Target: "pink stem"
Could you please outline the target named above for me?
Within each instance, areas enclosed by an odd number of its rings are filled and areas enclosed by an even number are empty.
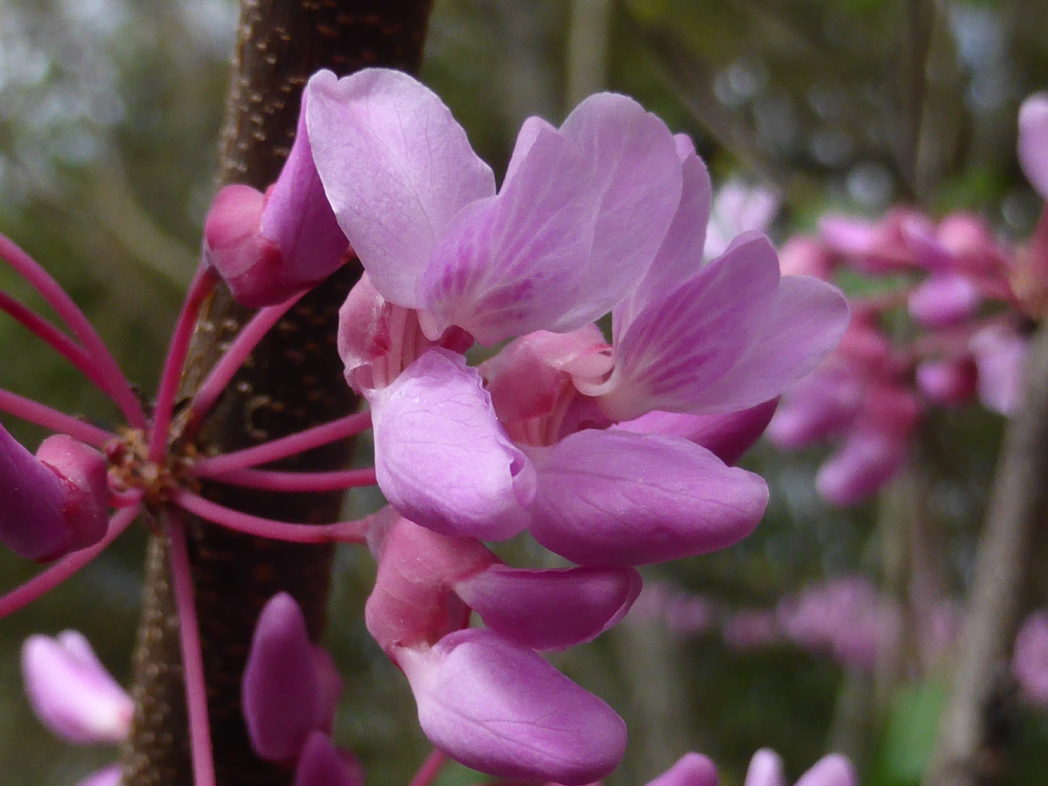
[[[194,473],[202,476],[215,477],[223,473],[268,463],[355,435],[369,428],[371,424],[371,416],[369,412],[355,414],[248,448],[198,460],[194,465]]]
[[[177,391],[198,314],[204,300],[211,292],[217,282],[217,277],[210,267],[202,264],[198,269],[188,291],[176,324],[165,360],[158,390],[153,422],[149,443],[149,460],[159,463],[162,459],[165,449]]]
[[[119,511],[111,517],[106,534],[99,542],[86,548],[70,553],[23,584],[0,597],[0,619],[10,615],[42,596],[72,576],[95,558],[129,527],[138,515],[140,507],[136,505]]]
[[[108,393],[105,383],[97,372],[97,367],[93,366],[90,355],[76,342],[54,325],[31,309],[5,293],[0,291],[0,308],[63,356],[102,390]]]
[[[136,428],[145,428],[147,421],[143,408],[110,352],[89,321],[59,284],[31,257],[4,235],[0,235],[0,259],[4,260],[41,294],[88,352],[98,366],[98,375],[107,382],[103,388],[109,393],[131,425]]]
[[[409,786],[428,786],[437,776],[447,760],[447,756],[441,750],[434,748],[424,761],[408,785]]]
[[[216,782],[213,759],[202,652],[194,595],[194,591],[184,525],[179,511],[167,511],[165,524],[167,532],[176,608],[179,624],[179,633],[187,708],[188,712],[191,755],[195,786],[215,786]]]
[[[114,434],[32,400],[6,390],[0,389],[0,411],[5,411],[28,422],[34,423],[57,432],[66,434],[94,447],[101,448],[107,443],[118,437]]]
[[[191,430],[197,427],[205,414],[209,411],[242,364],[274,325],[292,308],[305,293],[304,292],[278,305],[261,309],[239,333],[221,358],[211,370],[196,392],[190,405],[190,418],[188,428]]]
[[[250,469],[235,470],[213,476],[208,473],[194,472],[197,477],[206,477],[217,482],[239,486],[281,492],[315,492],[332,491],[372,485],[376,485],[376,477],[374,468],[321,472],[292,472]]]
[[[213,502],[183,489],[176,489],[172,498],[174,503],[185,510],[218,525],[240,532],[279,541],[316,544],[333,542],[362,543],[366,541],[367,519],[339,522],[323,525],[316,525],[281,521],[256,516],[231,509]]]

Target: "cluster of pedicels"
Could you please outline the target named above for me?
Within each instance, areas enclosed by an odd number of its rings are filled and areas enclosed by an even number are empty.
[[[828,439],[839,445],[817,474],[819,493],[832,504],[843,506],[862,502],[883,487],[906,462],[912,438],[929,408],[962,406],[977,397],[987,409],[1008,416],[1020,405],[1022,374],[1028,339],[1048,304],[1048,214],[1043,215],[1029,240],[1012,248],[998,241],[988,223],[974,214],[957,212],[936,220],[912,208],[898,207],[874,222],[839,216],[824,216],[817,235],[793,237],[782,249],[783,269],[829,279],[842,267],[858,275],[875,294],[851,298],[853,319],[840,346],[818,369],[786,394],[768,432],[773,442],[790,450]],[[1048,197],[1048,96],[1040,93],[1026,100],[1019,113],[1019,160],[1028,179],[1043,199]]]
[[[251,534],[302,542],[367,542],[379,565],[365,612],[367,629],[412,685],[422,729],[442,755],[503,779],[590,784],[614,769],[626,745],[625,724],[608,705],[559,673],[539,654],[590,640],[620,620],[641,590],[637,567],[726,548],[751,532],[763,515],[768,491],[762,478],[731,465],[766,427],[782,389],[811,370],[838,342],[848,321],[848,307],[837,289],[812,277],[781,276],[777,256],[764,235],[744,232],[711,261],[703,261],[711,194],[708,176],[691,143],[627,97],[603,93],[584,100],[558,129],[537,117],[524,122],[500,189],[441,100],[421,84],[399,72],[371,68],[342,79],[322,70],[305,87],[295,143],[279,178],[265,193],[240,185],[220,190],[205,223],[204,260],[178,324],[151,419],[121,392],[126,383],[103,379],[132,422],[125,433],[91,435],[103,460],[91,486],[47,456],[4,449],[5,487],[18,490],[51,472],[63,494],[124,510],[86,550],[80,507],[55,494],[48,504],[67,540],[38,547],[28,518],[4,514],[0,539],[33,559],[65,557],[43,577],[52,583],[126,527],[142,503],[159,511],[169,537],[179,606],[197,783],[208,783],[206,716],[181,511]],[[191,444],[195,429],[243,359],[304,291],[324,279],[353,255],[366,271],[341,308],[337,343],[348,384],[365,398],[369,411],[235,453],[199,456]],[[257,656],[245,675],[245,717],[259,756],[302,770],[316,745],[343,761],[330,743],[330,669],[304,644],[288,656]],[[362,520],[312,527],[242,514],[204,499],[193,491],[198,479],[293,492],[378,483],[390,506]],[[184,410],[173,417],[173,394],[198,306],[220,276],[242,303],[260,308]],[[283,662],[320,686],[294,735],[263,742],[281,691],[249,704],[263,663]],[[361,431],[373,428],[375,470],[292,474],[258,467],[278,458]],[[542,571],[506,565],[485,545],[525,534],[575,566]],[[252,656],[267,647],[269,615],[288,620],[288,601],[275,599],[261,617]],[[77,420],[54,413],[36,420],[59,431]],[[490,348],[478,366],[467,353],[477,344]],[[610,343],[596,322],[610,314]],[[33,317],[39,335],[65,346]],[[7,409],[25,417],[40,411],[26,405]],[[485,627],[469,626],[474,611]]]

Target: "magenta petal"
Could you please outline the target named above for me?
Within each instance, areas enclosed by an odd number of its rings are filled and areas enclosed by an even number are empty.
[[[310,732],[316,729],[321,706],[328,701],[322,696],[314,661],[314,649],[307,632],[305,620],[298,605],[289,594],[282,592],[270,599],[263,608],[257,622],[243,676],[242,693],[244,715],[252,747],[261,758],[276,762],[288,762],[297,758]]]
[[[204,258],[224,280],[239,303],[254,307],[271,304],[289,296],[284,291],[282,274],[283,256],[275,243],[262,237],[258,232],[266,196],[248,185],[232,184],[219,189],[209,209],[204,224]]]
[[[587,784],[608,774],[617,765],[625,749],[626,729],[622,719],[604,702],[565,677],[532,650],[520,647],[492,630],[470,628],[447,635],[429,650],[404,649],[397,653],[398,662],[408,677],[417,702],[420,726],[431,742],[456,760],[472,768],[499,777],[549,781],[570,785]]]
[[[486,540],[506,539],[521,531],[527,525],[527,514],[522,506],[531,497],[534,478],[529,460],[505,437],[478,372],[466,365],[463,356],[441,349],[430,349],[412,363],[389,387],[367,392],[373,415],[377,477],[380,488],[396,510],[414,522],[444,535],[477,537]]]
[[[858,786],[859,782],[857,774],[849,759],[840,754],[830,754],[820,760],[797,781],[796,786]]]
[[[82,744],[123,742],[129,733],[133,707],[131,699],[100,663],[86,639],[79,632],[69,630],[54,638],[41,635],[30,636],[24,644],[22,651],[22,670],[27,694],[36,715],[54,734],[70,742]]]
[[[122,767],[118,764],[113,764],[108,766],[89,775],[85,778],[79,781],[75,786],[120,786],[122,775]]]
[[[757,751],[751,759],[743,786],[787,786],[782,760],[780,756],[772,750],[765,748]]]
[[[648,782],[647,786],[717,786],[718,782],[717,770],[713,762],[708,757],[695,753],[689,753],[680,758],[669,770],[652,780]]]
[[[307,739],[296,767],[294,786],[363,786],[364,781],[363,772],[359,764],[350,756],[336,748],[329,737],[322,732],[314,731]]]
[[[0,507],[0,542],[24,558],[42,561],[57,558],[70,549],[73,533],[63,513],[66,489],[60,478],[17,441],[0,424],[0,489],[3,495],[3,503]]]
[[[67,435],[59,434],[46,438],[37,450],[36,457],[57,475],[63,485],[64,497],[62,513],[70,530],[70,548],[74,550],[93,545],[105,535],[108,525],[108,507],[109,493],[106,460],[99,451]]]
[[[480,615],[486,626],[501,633],[519,644],[541,650],[563,649],[592,639],[621,620],[641,591],[641,577],[631,568],[580,568],[561,570],[524,570],[502,565],[493,565],[487,569],[456,583],[454,587],[456,594]]]
[[[740,469],[727,467],[708,450],[680,438],[615,431],[586,430],[573,434],[535,457],[538,479],[536,498],[531,506],[533,536],[547,548],[582,565],[635,565],[665,561],[713,551],[733,544],[753,530],[763,514],[769,494],[762,478]]]
[[[643,434],[648,433],[682,437],[709,450],[727,465],[735,464],[762,434],[775,414],[778,402],[777,398],[747,409],[727,414],[699,415],[653,411],[636,419],[618,424],[614,428]]]
[[[779,281],[778,263],[773,249],[763,235],[743,235],[725,255],[705,266],[697,276],[645,308],[622,333],[622,340],[616,347],[616,365],[611,379],[602,387],[582,392],[601,396],[601,404],[614,420],[629,420],[654,409],[670,411],[710,411],[709,405],[722,404],[719,411],[731,411],[756,402],[727,403],[708,398],[706,391],[736,364],[751,343],[763,334],[770,314],[774,313]]]
[[[1018,121],[1019,130],[1018,141],[1018,155],[1024,174],[1043,199],[1048,200],[1048,93],[1037,93],[1027,98],[1021,106]]]
[[[416,283],[437,244],[461,209],[471,202],[494,194],[494,178],[489,168],[473,153],[465,133],[435,94],[405,73],[383,69],[365,69],[339,80],[329,71],[318,71],[307,84],[307,123],[314,161],[338,221],[377,289],[393,303],[407,307],[417,306]]]

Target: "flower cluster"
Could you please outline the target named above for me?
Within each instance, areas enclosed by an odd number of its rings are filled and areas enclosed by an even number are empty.
[[[820,469],[816,483],[822,496],[836,506],[857,504],[877,492],[906,462],[910,442],[927,407],[956,407],[977,398],[990,410],[1009,416],[1020,404],[1022,372],[1028,338],[1048,303],[1048,219],[1043,217],[1027,242],[1011,249],[997,240],[985,220],[968,213],[953,213],[937,221],[912,208],[895,208],[875,222],[833,215],[822,218],[818,235],[793,237],[782,249],[783,270],[830,279],[840,267],[864,278],[876,294],[852,297],[853,319],[845,339],[826,362],[787,393],[769,429],[769,437],[782,448],[794,449],[822,440],[837,440],[840,445]],[[1030,97],[1021,109],[1019,121],[1019,158],[1028,179],[1043,198],[1048,199],[1048,95]]]
[[[198,784],[210,783],[203,678],[180,511],[244,532],[289,541],[368,543],[379,571],[364,614],[369,632],[405,674],[415,695],[422,729],[446,755],[498,777],[590,784],[614,769],[625,747],[625,724],[608,705],[566,678],[536,653],[585,642],[620,621],[641,589],[635,566],[694,556],[729,546],[754,530],[768,501],[763,479],[732,465],[767,425],[782,389],[810,371],[836,345],[848,321],[848,307],[837,289],[812,277],[781,276],[776,252],[759,232],[744,233],[706,262],[711,190],[705,167],[691,144],[627,97],[605,93],[585,100],[558,129],[538,117],[525,121],[500,189],[443,103],[423,85],[399,72],[371,68],[343,79],[321,71],[306,85],[295,144],[280,177],[265,193],[233,185],[218,193],[205,224],[204,262],[180,315],[152,416],[148,418],[90,327],[42,271],[9,243],[1,249],[71,325],[79,343],[10,299],[0,304],[77,365],[121,406],[130,427],[118,436],[10,395],[3,408],[87,443],[44,443],[36,457],[3,434],[0,482],[19,499],[28,488],[48,519],[47,538],[27,523],[41,512],[14,510],[0,519],[0,540],[32,559],[61,559],[30,585],[0,600],[0,613],[17,608],[89,560],[131,523],[142,504],[159,513],[170,540]],[[367,401],[369,411],[236,453],[203,457],[191,446],[197,428],[243,359],[302,294],[355,255],[366,271],[341,309],[338,344],[348,384]],[[331,709],[338,692],[330,663],[310,645],[292,599],[278,596],[262,611],[244,681],[245,721],[259,756],[295,768],[301,782],[355,783],[358,773],[330,742]],[[345,488],[377,482],[391,506],[361,521],[314,526],[270,520],[224,508],[193,492],[201,478],[277,491]],[[220,277],[244,304],[262,307],[175,419],[174,394],[199,305]],[[358,432],[374,428],[375,470],[287,474],[258,466]],[[536,571],[506,565],[483,544],[525,534],[577,567]],[[479,365],[470,365],[477,344],[493,349]],[[294,701],[280,686],[311,686]],[[610,342],[596,322],[610,314]],[[123,508],[105,527],[107,508]],[[473,611],[487,627],[469,627]]]

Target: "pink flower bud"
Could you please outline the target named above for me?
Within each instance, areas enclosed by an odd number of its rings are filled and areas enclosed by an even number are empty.
[[[431,648],[403,648],[394,657],[408,678],[417,702],[420,726],[431,742],[457,761],[483,772],[506,778],[552,781],[568,785],[587,784],[607,775],[617,765],[626,747],[625,723],[606,703],[568,679],[532,650],[520,647],[492,630],[468,629],[449,634]]]
[[[361,766],[352,755],[335,747],[327,735],[317,730],[310,734],[305,744],[295,772],[294,786],[364,786],[364,775]]]
[[[344,262],[350,245],[338,225],[315,168],[305,123],[305,95],[294,143],[277,181],[264,195],[249,186],[231,185],[220,190],[205,220],[204,245],[206,258],[228,284],[238,302],[253,307],[276,304],[322,281]]]
[[[53,638],[42,635],[30,636],[24,644],[22,651],[22,671],[29,700],[38,718],[55,734],[73,743],[82,744],[122,742],[128,736],[133,710],[133,703],[128,695],[99,662],[90,645],[79,632],[68,630]]]
[[[315,649],[308,636],[305,620],[298,605],[288,593],[279,593],[267,602],[259,616],[244,672],[242,691],[244,715],[253,749],[261,758],[276,762],[290,762],[297,759],[310,733],[316,729],[330,728],[331,719],[323,714],[331,709],[330,690],[324,691],[320,678],[328,673],[318,674]]]
[[[0,541],[22,556],[39,561],[48,561],[98,541],[106,533],[108,493],[104,458],[95,450],[65,435],[55,435],[43,441],[36,457],[31,454],[0,425],[0,487],[3,491],[4,502],[0,509]]]

